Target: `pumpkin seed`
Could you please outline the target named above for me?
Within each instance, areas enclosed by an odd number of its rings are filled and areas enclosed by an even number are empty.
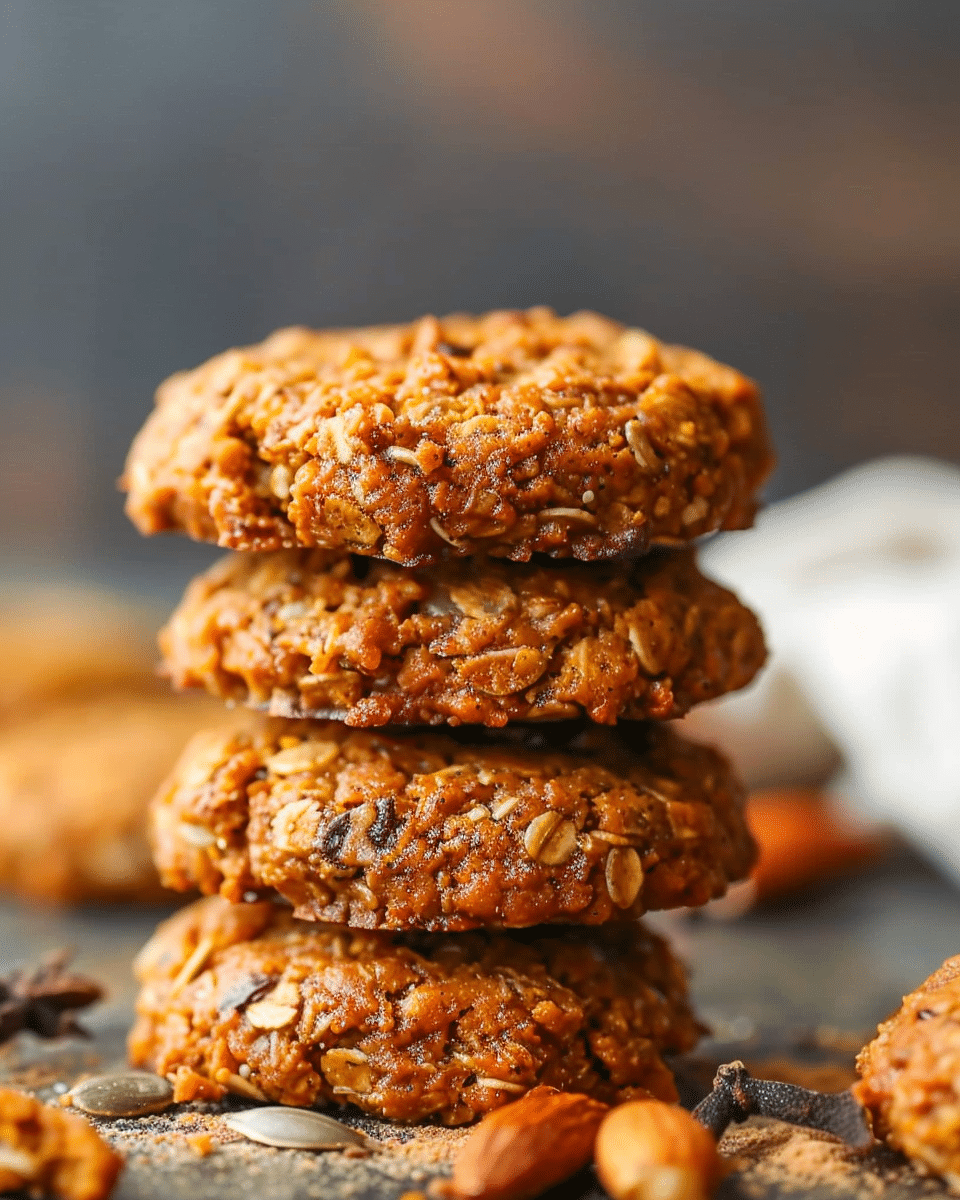
[[[173,1103],[173,1088],[168,1080],[148,1072],[131,1071],[88,1078],[70,1089],[73,1106],[88,1114],[108,1118],[131,1117],[161,1112]]]
[[[367,1147],[370,1141],[363,1135],[329,1116],[309,1110],[280,1106],[271,1106],[246,1110],[222,1118],[227,1127],[253,1141],[273,1147],[308,1150],[324,1150],[348,1147]]]

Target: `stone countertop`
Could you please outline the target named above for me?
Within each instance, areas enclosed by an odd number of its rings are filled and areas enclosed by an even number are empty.
[[[694,1103],[708,1087],[714,1064],[734,1057],[753,1062],[775,1059],[849,1066],[853,1051],[910,990],[959,947],[960,892],[904,852],[867,874],[729,922],[660,913],[651,922],[670,937],[691,969],[695,1003],[716,1034],[680,1067],[685,1102]],[[406,1130],[361,1117],[346,1119],[387,1144],[386,1152],[356,1160],[337,1153],[315,1155],[255,1146],[227,1133],[216,1116],[224,1106],[178,1107],[160,1116],[102,1126],[128,1157],[114,1200],[260,1200],[305,1200],[316,1197],[350,1200],[392,1200],[442,1174],[462,1133],[437,1129]],[[42,1044],[25,1035],[0,1052],[0,1079],[38,1088],[51,1097],[79,1075],[120,1063],[134,996],[129,963],[164,913],[156,911],[89,908],[60,913],[6,903],[0,906],[0,971],[64,945],[75,948],[77,968],[95,976],[109,988],[109,998],[84,1021],[95,1037],[88,1043]],[[915,1179],[886,1151],[877,1152],[862,1167],[845,1162],[813,1170],[814,1151],[837,1160],[838,1149],[810,1144],[786,1154],[782,1138],[753,1131],[745,1144],[742,1129],[736,1149],[754,1164],[722,1185],[726,1197],[883,1195],[893,1197],[942,1193],[939,1183]],[[601,1197],[589,1172],[557,1190],[557,1197]],[[209,1129],[216,1149],[199,1158],[186,1136]],[[805,1173],[791,1180],[789,1162],[805,1162]],[[785,1172],[774,1161],[777,1155],[789,1163]]]

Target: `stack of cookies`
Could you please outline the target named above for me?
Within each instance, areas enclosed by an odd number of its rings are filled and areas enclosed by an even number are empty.
[[[163,925],[138,960],[141,994],[131,1057],[174,1079],[179,1099],[237,1094],[298,1105],[340,1100],[389,1118],[464,1123],[544,1082],[616,1102],[642,1093],[676,1096],[663,1055],[688,1049],[698,1036],[682,969],[664,942],[636,919],[651,909],[705,904],[747,873],[753,860],[740,787],[720,754],[687,742],[662,722],[750,681],[765,659],[761,630],[734,595],[700,575],[687,543],[705,533],[748,526],[772,460],[757,390],[746,378],[704,356],[587,312],[565,318],[540,309],[324,333],[292,328],[168,380],[131,452],[125,476],[129,514],[144,534],[175,529],[238,551],[193,582],[160,639],[167,672],[178,687],[201,688],[256,714],[194,739],[153,804],[154,858],[167,885],[208,894]]]

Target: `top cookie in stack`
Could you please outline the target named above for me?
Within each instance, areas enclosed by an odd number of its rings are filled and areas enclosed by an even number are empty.
[[[172,378],[131,450],[125,477],[129,515],[144,533],[177,530],[240,551],[195,580],[161,637],[167,674],[266,715],[193,741],[154,803],[154,856],[169,886],[220,894],[228,902],[286,900],[301,925],[271,909],[239,925],[220,900],[163,934],[140,965],[145,987],[134,1057],[166,1072],[185,1069],[246,1092],[311,1104],[320,1095],[346,1095],[371,1112],[463,1121],[542,1081],[625,1099],[637,1086],[674,1094],[659,1053],[688,1047],[696,1037],[680,969],[654,938],[662,979],[642,954],[610,976],[608,935],[566,931],[580,984],[523,926],[599,925],[652,909],[704,903],[744,876],[753,861],[741,790],[727,763],[657,723],[751,681],[765,655],[761,629],[734,595],[699,574],[689,542],[704,533],[748,526],[772,459],[757,389],[747,378],[694,352],[590,313],[561,318],[548,309],[425,319],[406,326],[315,332],[291,329]],[[435,983],[467,955],[475,989],[513,987],[520,959],[533,997],[521,1068],[458,1045],[457,1018],[425,996],[421,1006],[379,992],[400,957],[435,997]],[[356,945],[361,968],[381,972],[370,1003],[392,1005],[387,1043],[346,1042],[347,1014],[304,1026],[303,995],[322,986],[334,924],[373,931]],[[209,991],[255,960],[258,998],[216,1009],[229,1015],[208,1026]],[[615,1039],[588,1032],[602,995],[617,995],[632,1015]],[[310,1088],[291,1100],[285,1054],[305,1059]],[[262,1056],[256,1023],[269,1008],[273,1040],[286,1038],[275,1062]],[[562,1034],[544,986],[571,1015]],[[477,1045],[506,1035],[496,1019]],[[334,1055],[353,1055],[349,1084]],[[583,1062],[575,1082],[559,1063]]]
[[[229,352],[162,385],[155,411],[134,443],[127,466],[128,514],[143,534],[175,529],[232,549],[264,551],[301,546],[344,550],[413,567],[478,552],[525,562],[535,553],[593,561],[643,553],[653,544],[675,545],[706,533],[749,526],[772,457],[756,387],[742,375],[692,350],[661,344],[649,335],[588,312],[561,319],[548,309],[423,319],[410,325],[327,332],[284,329],[257,346]]]

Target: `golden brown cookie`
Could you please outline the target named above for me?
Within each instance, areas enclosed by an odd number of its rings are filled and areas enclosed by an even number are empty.
[[[700,1031],[687,1003],[684,973],[664,942],[638,924],[623,924],[589,932],[472,933],[458,936],[370,933],[295,921],[287,910],[268,903],[234,905],[212,897],[189,906],[163,925],[138,958],[136,972],[142,987],[130,1048],[132,1062],[171,1077],[191,1095],[202,1077],[223,1091],[307,1107],[323,1099],[352,1103],[371,1113],[399,1121],[437,1120],[447,1124],[463,1124],[542,1083],[616,1102],[642,1089],[671,1100],[677,1093],[660,1054],[690,1049]]]
[[[147,808],[151,796],[198,725],[218,718],[217,706],[154,693],[111,690],[102,695],[68,700],[0,729],[0,889],[24,896],[62,904],[93,900],[158,900],[163,895],[147,842]]]
[[[151,629],[155,627],[153,612],[130,601],[108,593],[74,586],[16,589],[9,585],[0,592],[0,725],[21,718],[47,705],[100,693],[105,688],[149,687],[154,685],[154,655]]]
[[[596,722],[681,716],[693,705],[747,685],[764,662],[765,650],[760,624],[732,593],[700,575],[691,550],[651,555],[628,565],[520,565],[497,560],[458,560],[418,571],[320,549],[231,555],[194,580],[160,638],[167,673],[179,688],[202,687],[216,696],[266,710],[276,716],[338,718],[351,725],[479,723],[498,727],[515,720],[553,720],[587,715]]]
[[[361,928],[461,930],[485,926],[517,927],[548,923],[593,924],[654,909],[704,904],[748,872],[754,849],[743,816],[743,792],[719,753],[685,741],[663,726],[589,727],[543,726],[460,740],[446,734],[355,731],[334,722],[295,722],[273,719],[243,730],[197,735],[152,804],[153,856],[167,887],[194,888],[239,902],[247,893],[278,893],[294,906],[297,917],[342,923]]]
[[[124,475],[129,516],[144,534],[173,529],[235,549],[262,550],[301,546],[341,549],[413,566],[480,551],[526,562],[534,551],[587,560],[605,559],[750,524],[772,456],[756,385],[735,371],[691,350],[668,345],[591,312],[562,318],[545,308],[428,318],[407,325],[330,331],[282,330],[258,345],[228,352],[161,385],[155,410],[133,444]]]
[[[907,1156],[920,1168],[945,1178],[953,1188],[960,1187],[960,955],[949,959],[917,989],[905,997],[899,1010],[878,1028],[878,1036],[862,1050],[856,1063],[862,1079],[852,1088],[859,1101],[870,1111],[874,1133]]]
[[[9,1088],[0,1088],[0,1190],[4,1195],[13,1191],[56,1196],[68,1200],[107,1200],[122,1166],[122,1159],[83,1118],[43,1104],[29,1095]]]

